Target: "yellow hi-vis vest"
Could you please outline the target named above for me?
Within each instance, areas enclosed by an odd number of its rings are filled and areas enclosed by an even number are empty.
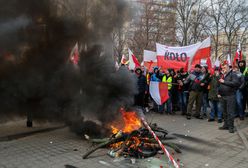
[[[172,83],[171,85],[172,81],[172,77],[170,76],[169,75],[168,80],[165,74],[162,79],[162,82],[167,82],[168,84],[168,90],[171,90],[172,86]]]
[[[246,67],[243,73],[244,77],[248,71],[248,67]]]

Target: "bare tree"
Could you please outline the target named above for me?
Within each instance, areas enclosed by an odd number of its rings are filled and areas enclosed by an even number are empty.
[[[127,28],[125,27],[119,27],[115,29],[114,30],[112,34],[113,46],[114,52],[114,56],[115,56],[117,60],[115,61],[120,62],[121,60],[121,58],[124,53],[125,46],[127,45],[127,40],[126,36],[127,32]]]
[[[133,31],[133,36],[128,40],[128,44],[131,49],[133,49],[139,58],[141,60],[144,49],[151,50],[155,50],[156,42],[166,44],[175,44],[176,42],[175,35],[176,37],[175,26],[175,11],[176,3],[174,2],[167,3],[162,1],[156,0],[145,0],[141,1],[138,1],[139,5],[137,9],[137,14],[139,15],[133,24],[130,30]]]
[[[188,40],[190,28],[192,25],[192,16],[191,18],[195,5],[197,4],[198,0],[178,0],[177,3],[177,9],[176,7],[177,15],[177,19],[176,23],[177,29],[177,35],[178,41],[180,44],[181,45],[188,45],[189,43],[189,38]]]
[[[205,31],[212,37],[212,41],[214,53],[214,56],[215,60],[218,56],[219,48],[219,43],[220,32],[222,31],[222,27],[220,26],[220,22],[222,18],[221,12],[223,4],[225,3],[225,0],[211,0],[209,6],[209,7],[207,10],[208,19],[207,20],[205,23],[204,28],[205,26]]]
[[[194,6],[191,13],[190,18],[191,23],[189,29],[188,36],[188,40],[189,44],[199,42],[197,41],[201,41],[206,38],[207,34],[205,30],[205,23],[206,23],[208,18],[207,17],[207,13],[208,7],[205,0],[198,0]]]
[[[221,11],[220,9],[221,15],[220,26],[221,26],[224,32],[227,39],[228,45],[228,53],[231,54],[236,50],[237,45],[239,38],[238,36],[242,30],[242,34],[246,33],[247,29],[248,15],[248,8],[247,4],[245,0],[226,0],[223,4],[221,8],[223,9]]]

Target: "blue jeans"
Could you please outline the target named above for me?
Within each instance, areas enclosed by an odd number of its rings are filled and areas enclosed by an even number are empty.
[[[203,93],[202,100],[202,109],[201,107],[202,111],[202,114],[207,114],[207,107],[209,106],[208,97],[208,93]]]
[[[241,91],[239,90],[237,90],[236,93],[236,115],[238,115],[240,117],[244,117],[243,101],[243,95]]]
[[[187,111],[187,107],[189,95],[189,92],[187,91],[182,91],[178,92],[178,97],[180,105],[180,106],[182,113],[186,113]]]
[[[215,114],[217,114],[218,119],[222,119],[222,115],[221,106],[220,102],[216,100],[210,100],[210,106],[211,110],[210,115],[210,119],[214,119],[215,118]]]

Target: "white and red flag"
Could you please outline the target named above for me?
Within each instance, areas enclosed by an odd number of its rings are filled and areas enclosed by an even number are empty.
[[[208,38],[201,42],[192,45],[180,47],[173,47],[164,45],[157,43],[156,42],[157,56],[157,62],[159,67],[162,67],[162,69],[169,69],[167,68],[179,69],[186,66],[187,60],[189,63],[188,69],[189,67],[189,69],[196,64],[199,63],[201,59],[206,59],[210,57],[211,51],[211,44],[210,37],[208,37]]]
[[[166,102],[169,97],[168,92],[168,84],[164,82],[162,82],[150,81],[150,85],[149,88],[150,94],[153,99],[158,105],[162,105],[165,101]]]
[[[242,59],[242,53],[241,48],[241,44],[239,43],[235,56],[233,61],[233,65],[234,65],[238,62],[236,61],[241,61]]]
[[[133,70],[138,67],[140,67],[140,64],[138,60],[135,56],[130,49],[128,49],[129,57],[129,70]]]
[[[153,67],[157,66],[157,53],[152,51],[146,50],[144,50],[143,57],[144,66],[149,70],[147,71],[151,71]]]
[[[125,64],[125,66],[128,62],[128,61],[125,57],[125,55],[122,55],[121,62],[121,64]]]
[[[215,69],[216,67],[220,67],[221,65],[218,57],[215,61],[214,65]]]
[[[70,55],[70,59],[74,65],[77,65],[79,61],[79,54],[78,43],[76,43],[74,47],[72,49]]]
[[[231,57],[229,53],[227,56],[227,60],[226,60],[229,66],[231,65]]]
[[[211,57],[207,58],[206,63],[208,67],[208,69],[211,75],[215,74],[214,73],[214,69],[212,65],[212,63],[210,58]]]

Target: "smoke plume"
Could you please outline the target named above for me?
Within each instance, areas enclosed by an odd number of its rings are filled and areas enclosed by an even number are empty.
[[[135,92],[135,81],[130,73],[124,68],[116,71],[113,58],[111,34],[114,29],[122,26],[125,21],[122,16],[126,13],[126,5],[124,1],[120,0],[97,0],[89,1],[71,0],[73,1],[59,0],[55,1],[45,0],[36,1],[32,0],[9,0],[8,2],[0,0],[1,10],[0,15],[0,56],[0,118],[7,120],[14,116],[25,116],[29,113],[34,120],[39,120],[62,121],[71,125],[74,131],[85,130],[87,126],[101,128],[101,125],[89,121],[84,121],[85,117],[92,117],[99,121],[104,125],[118,116],[120,107],[132,105]],[[77,66],[72,64],[69,60],[70,51],[77,41],[79,43],[80,53],[80,60]],[[95,134],[99,134],[96,130]]]

